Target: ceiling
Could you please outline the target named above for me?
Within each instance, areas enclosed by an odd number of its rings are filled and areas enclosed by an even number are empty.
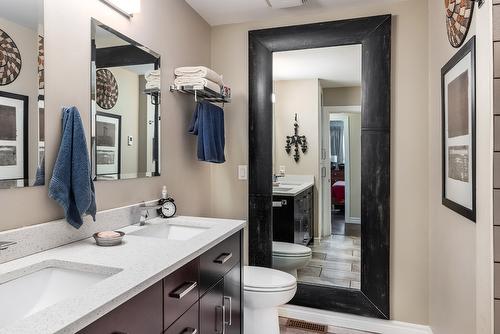
[[[377,4],[398,2],[406,0],[310,0],[303,6],[294,8],[282,9],[276,9],[270,8],[266,0],[184,0],[212,26],[268,19],[285,16],[294,16],[320,12],[326,9],[332,9],[340,7],[349,7],[363,5],[375,5]]]
[[[290,80],[313,79],[320,79],[324,88],[346,87],[361,86],[361,45],[353,45],[351,46],[343,46],[282,52],[277,52],[273,53],[273,80]]]
[[[0,17],[16,23],[22,26],[37,30],[42,23],[43,25],[43,0],[0,0]]]

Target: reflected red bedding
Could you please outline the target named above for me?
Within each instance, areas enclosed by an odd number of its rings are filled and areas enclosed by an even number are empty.
[[[345,203],[345,182],[343,181],[336,181],[332,186],[331,191],[331,195],[333,204],[340,205],[344,205]]]

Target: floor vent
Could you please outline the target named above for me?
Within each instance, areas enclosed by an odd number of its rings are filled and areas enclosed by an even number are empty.
[[[323,325],[292,319],[288,319],[287,323],[287,327],[318,333],[322,333],[326,334],[328,331],[328,327],[327,325]]]

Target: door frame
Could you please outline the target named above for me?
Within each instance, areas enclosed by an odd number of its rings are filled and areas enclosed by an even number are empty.
[[[272,137],[272,133],[273,52],[358,44],[362,44],[362,159],[362,188],[361,201],[362,205],[361,278],[361,290],[298,283],[298,292],[291,303],[297,305],[386,319],[390,319],[390,215],[390,173],[391,67],[391,14],[363,18],[249,31],[249,264],[272,268]]]

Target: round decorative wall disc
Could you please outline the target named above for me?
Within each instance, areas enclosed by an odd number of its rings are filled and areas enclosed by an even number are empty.
[[[471,0],[445,0],[446,23],[449,42],[453,47],[458,48],[464,43],[471,24],[474,7],[474,2]]]
[[[20,52],[17,46],[10,36],[7,33],[0,29],[0,86],[8,85],[9,84],[16,80],[21,71],[22,63]]]
[[[110,70],[104,69],[99,69],[96,73],[96,101],[99,107],[108,110],[112,108],[116,105],[118,98],[118,85],[114,76]]]

